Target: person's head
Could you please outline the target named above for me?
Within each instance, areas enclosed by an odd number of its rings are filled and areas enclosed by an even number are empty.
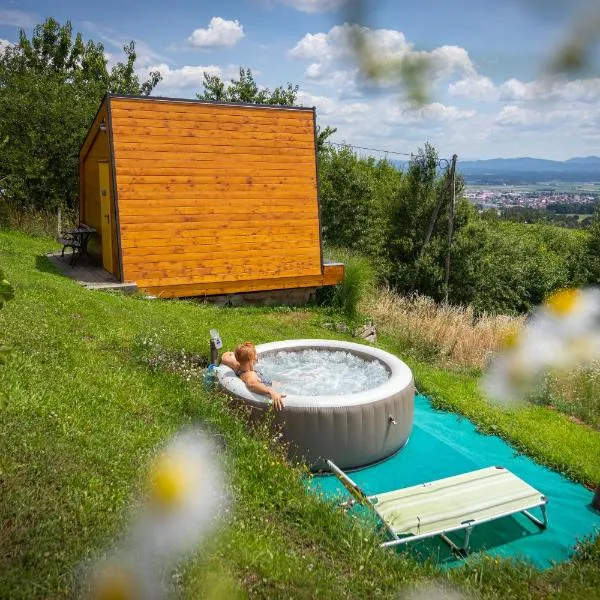
[[[255,345],[251,342],[245,342],[237,346],[234,353],[236,359],[241,366],[247,366],[252,368],[257,360],[257,355]]]

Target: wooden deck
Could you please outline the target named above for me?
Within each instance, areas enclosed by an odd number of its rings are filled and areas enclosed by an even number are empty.
[[[64,275],[74,280],[81,285],[89,289],[112,290],[118,290],[126,292],[132,292],[137,291],[137,287],[135,283],[121,283],[110,273],[86,256],[81,257],[73,268],[68,264],[72,254],[68,250],[62,258],[60,252],[51,253],[46,255],[48,260],[52,264]]]

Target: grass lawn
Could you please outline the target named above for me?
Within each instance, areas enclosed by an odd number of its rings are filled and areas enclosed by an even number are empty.
[[[110,548],[122,530],[130,508],[139,498],[146,467],[158,445],[187,424],[203,423],[222,441],[235,502],[232,516],[215,538],[176,571],[172,583],[184,597],[359,598],[395,598],[407,585],[434,580],[486,598],[593,598],[600,588],[600,540],[582,545],[574,560],[541,573],[525,565],[474,558],[464,566],[445,574],[432,565],[419,565],[410,557],[377,548],[374,532],[304,490],[302,467],[287,464],[281,448],[266,427],[252,430],[220,394],[205,392],[192,360],[184,369],[173,367],[177,357],[207,356],[207,329],[217,326],[227,346],[250,338],[257,343],[296,337],[343,337],[319,326],[319,311],[273,309],[221,308],[190,302],[153,300],[85,290],[58,274],[41,257],[54,243],[20,234],[0,232],[0,263],[15,288],[15,298],[0,311],[0,337],[14,349],[7,365],[0,367],[0,598],[71,598],[80,568]],[[576,480],[590,484],[600,480],[600,434],[539,405],[509,412],[488,406],[477,394],[473,376],[445,371],[414,359],[411,363],[421,390],[430,394],[438,406],[466,414],[484,430],[500,434],[522,450]],[[402,354],[391,339],[384,339],[381,346]]]

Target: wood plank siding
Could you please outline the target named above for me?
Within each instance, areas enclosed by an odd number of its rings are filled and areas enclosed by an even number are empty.
[[[91,238],[89,245],[89,252],[100,265],[102,264],[102,229],[100,204],[99,163],[104,162],[111,164],[111,159],[108,126],[108,108],[106,99],[100,107],[81,148],[79,161],[80,193],[79,220],[95,229],[97,233]],[[116,278],[120,279],[119,258],[119,250],[118,245],[115,241],[112,245],[113,263],[113,273]],[[112,218],[111,224],[113,240],[117,240],[118,231],[116,218]],[[112,176],[112,169],[110,169],[110,188],[114,188]],[[114,215],[114,199],[111,197],[111,207]],[[100,125],[103,121],[105,127],[104,131],[100,130]]]
[[[316,167],[314,119],[313,110],[213,104],[170,100],[110,97],[111,132],[114,152],[123,280],[135,282],[152,293],[164,296],[204,295],[322,285],[324,275],[322,266]]]

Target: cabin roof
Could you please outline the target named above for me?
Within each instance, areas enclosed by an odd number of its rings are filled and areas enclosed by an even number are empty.
[[[294,106],[284,105],[277,105],[235,102],[217,101],[210,101],[197,99],[165,97],[159,96],[145,96],[107,93],[106,97],[109,98],[170,103],[180,103],[204,105],[229,106],[245,107],[259,109],[263,109],[299,111],[307,111],[316,112],[315,107]]]

